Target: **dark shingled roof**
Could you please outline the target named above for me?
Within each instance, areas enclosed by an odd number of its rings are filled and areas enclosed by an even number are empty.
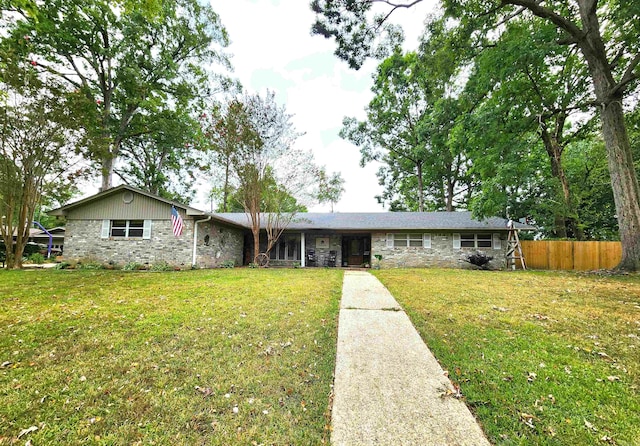
[[[288,230],[360,230],[364,231],[375,230],[489,230],[493,231],[506,230],[508,221],[501,218],[493,217],[482,220],[476,220],[472,218],[471,212],[382,212],[380,213],[299,213],[288,226]],[[218,217],[245,226],[250,227],[247,215],[243,213],[214,213],[214,218]],[[518,229],[536,229],[528,225],[514,223]],[[264,228],[265,218],[261,220]]]

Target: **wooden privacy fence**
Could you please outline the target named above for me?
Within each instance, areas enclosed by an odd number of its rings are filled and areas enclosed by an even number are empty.
[[[620,242],[580,241],[520,241],[527,268],[536,269],[563,270],[583,270],[612,269],[621,261],[622,251]]]

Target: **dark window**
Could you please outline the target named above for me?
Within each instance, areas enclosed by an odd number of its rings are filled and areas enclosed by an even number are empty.
[[[139,238],[143,237],[144,229],[144,220],[112,220],[111,225],[110,236],[112,237]]]
[[[461,234],[460,239],[461,247],[478,248],[492,248],[492,234]]]
[[[126,237],[126,233],[127,231],[126,227],[127,225],[127,221],[125,220],[113,220],[111,226],[111,230],[110,235],[113,237]]]
[[[143,220],[130,220],[129,223],[128,233],[128,237],[141,237],[143,236],[143,232],[144,222]]]

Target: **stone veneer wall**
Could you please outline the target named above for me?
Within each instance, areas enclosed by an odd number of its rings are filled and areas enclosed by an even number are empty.
[[[193,220],[187,219],[182,234],[178,237],[174,236],[170,220],[153,220],[150,239],[125,239],[115,238],[101,239],[102,220],[68,220],[66,226],[64,258],[68,260],[94,260],[107,263],[122,264],[133,262],[144,264],[151,264],[164,261],[173,266],[188,267],[192,265],[193,245]],[[236,234],[236,230],[230,230],[229,234],[212,229],[213,225],[209,225],[210,237],[209,246],[204,247],[204,237],[206,233],[203,229],[207,223],[198,228],[200,233],[197,254],[197,261],[202,266],[217,266],[225,260],[233,259],[241,265],[242,236]],[[232,251],[238,246],[238,238],[240,239],[237,253]],[[206,259],[207,255],[211,255],[211,259]]]
[[[421,267],[439,267],[474,268],[471,264],[463,260],[467,255],[480,251],[495,258],[490,262],[490,268],[497,269],[506,267],[506,233],[502,233],[501,249],[485,248],[481,249],[469,248],[453,249],[453,233],[440,233],[431,233],[431,248],[408,247],[396,248],[387,248],[386,243],[386,233],[373,233],[371,242],[372,250],[372,264],[375,265],[377,261],[373,255],[378,254],[383,255],[379,267],[384,268]]]
[[[244,236],[242,230],[223,227],[217,225],[212,222],[206,222],[198,225],[198,236],[196,252],[196,261],[198,266],[208,268],[220,267],[225,261],[233,261],[236,266],[242,266],[243,262],[243,252]],[[209,242],[205,245],[205,239],[208,234]]]
[[[317,261],[317,266],[324,266],[324,264],[329,255],[329,251],[336,251],[337,254],[336,259],[336,266],[338,267],[342,266],[342,236],[338,234],[324,234],[314,231],[313,234],[305,233],[305,238],[306,252],[314,248]],[[321,248],[316,247],[316,238],[329,238],[329,245]]]

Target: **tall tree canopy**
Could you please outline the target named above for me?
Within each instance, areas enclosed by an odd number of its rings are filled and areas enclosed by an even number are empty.
[[[126,183],[166,198],[186,203],[191,201],[195,192],[192,186],[196,180],[197,173],[204,169],[203,151],[200,143],[200,123],[190,115],[187,110],[172,110],[168,109],[151,115],[137,115],[132,122],[133,135],[122,142],[121,155],[122,162],[115,167],[115,172]]]
[[[572,2],[553,0],[542,2],[534,0],[441,0],[445,16],[451,19],[450,26],[465,28],[479,45],[490,44],[499,38],[510,20],[531,20],[536,17],[552,25],[553,32],[548,37],[548,44],[573,47],[587,68],[579,81],[587,81],[591,94],[591,104],[599,115],[618,218],[620,238],[623,246],[623,254],[619,269],[640,270],[640,190],[624,116],[623,102],[637,89],[640,75],[640,41],[636,38],[640,32],[640,5],[636,2],[616,0],[576,0]],[[338,47],[337,54],[357,67],[364,56],[372,55],[374,32],[363,32],[363,30],[378,30],[395,8],[415,5],[423,0],[394,3],[383,2],[390,6],[385,15],[369,20],[373,4],[378,3],[367,0],[314,0],[311,5],[318,18],[313,31],[327,37],[335,37]],[[523,38],[523,45],[530,43]]]
[[[64,84],[79,125],[87,130],[86,156],[100,167],[103,189],[111,188],[115,162],[120,155],[124,141],[133,134],[132,125],[137,114],[151,116],[167,108],[178,110],[187,108],[194,99],[208,97],[213,91],[227,85],[226,79],[205,68],[211,64],[228,69],[229,63],[222,50],[228,43],[227,32],[211,7],[197,0],[40,0],[29,1],[0,0],[2,24],[7,32],[0,42],[0,62],[9,66],[29,61],[42,79],[53,79]],[[17,77],[4,81],[18,83],[22,80]]]
[[[462,201],[469,188],[465,158],[459,145],[451,144],[448,134],[460,104],[453,98],[445,97],[446,80],[441,79],[437,74],[424,69],[424,62],[417,53],[402,54],[397,50],[392,56],[384,60],[378,67],[372,89],[375,96],[367,107],[367,121],[359,122],[353,118],[346,118],[343,122],[342,136],[360,147],[362,164],[375,160],[384,163],[378,173],[380,183],[386,187],[379,200],[390,202],[392,210],[452,210]]]

